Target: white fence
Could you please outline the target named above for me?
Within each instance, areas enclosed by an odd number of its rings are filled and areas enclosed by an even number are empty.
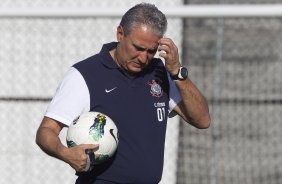
[[[170,6],[166,6],[158,7],[170,18],[184,18],[223,17],[274,17],[278,17],[282,16],[282,4],[255,4],[257,5],[246,4],[242,5],[236,4],[230,5],[227,4],[223,5],[192,5]],[[120,17],[128,8],[121,7],[97,8],[99,7],[87,8],[60,8],[60,7],[49,9],[51,8],[0,8],[0,17],[96,17],[94,18],[102,17]]]
[[[92,8],[71,6],[71,7],[60,6],[60,2],[56,6],[39,8],[41,3],[36,7],[18,7],[0,6],[0,84],[1,88],[0,95],[0,119],[2,123],[1,134],[3,144],[0,149],[1,156],[0,163],[0,183],[55,183],[74,183],[75,179],[74,172],[68,165],[44,154],[34,143],[35,133],[48,103],[48,99],[52,96],[59,81],[69,66],[82,59],[96,53],[104,42],[115,40],[115,29],[120,17],[127,8],[124,1],[121,6],[97,7],[92,4]],[[160,8],[169,17],[169,24],[167,36],[172,37],[182,52],[183,30],[182,18],[248,18],[253,17],[270,18],[282,16],[282,5],[278,4],[272,5],[202,5],[181,6],[181,1],[172,2],[168,0],[160,3]],[[170,120],[168,127],[164,172],[162,184],[171,184],[182,180],[177,177],[178,135],[178,118]],[[219,158],[215,157],[211,161],[210,173],[206,177],[211,179],[202,180],[202,183],[220,183],[216,176],[218,169],[215,165]],[[213,113],[220,113],[215,106],[211,109]],[[219,144],[214,144],[211,155]],[[215,122],[216,126],[212,127],[213,132],[219,126]],[[188,167],[184,170],[193,173]],[[188,183],[197,183],[195,179]],[[61,135],[63,142],[65,132]],[[253,180],[246,179],[247,183]]]

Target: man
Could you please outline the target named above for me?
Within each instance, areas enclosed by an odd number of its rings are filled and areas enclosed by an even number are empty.
[[[200,92],[188,77],[186,68],[182,67],[179,58],[177,48],[171,39],[163,37],[167,26],[167,21],[165,15],[157,9],[154,5],[143,3],[135,6],[125,13],[117,29],[117,42],[105,44],[100,53],[75,64],[66,74],[48,108],[37,133],[36,141],[40,148],[48,154],[67,163],[76,170],[78,177],[76,184],[123,183],[133,183],[154,184],[160,181],[162,173],[166,123],[169,114],[177,113],[187,122],[198,128],[208,128],[210,123],[210,117],[207,104]],[[63,127],[67,127],[80,114],[88,111],[97,111],[107,115],[113,119],[119,130],[120,140],[116,155],[105,163],[96,165],[92,171],[86,172],[80,172],[85,168],[87,158],[86,149],[96,151],[100,145],[85,144],[70,148],[65,147],[60,141],[58,136]],[[160,57],[164,58],[164,63],[159,59],[153,57],[160,50]]]

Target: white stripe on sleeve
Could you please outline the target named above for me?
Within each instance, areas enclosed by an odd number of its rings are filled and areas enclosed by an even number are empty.
[[[169,92],[170,94],[169,107],[169,111],[170,113],[181,100],[181,97],[177,87],[176,86],[175,81],[173,81],[169,75],[168,73],[168,77],[170,88],[170,92]]]

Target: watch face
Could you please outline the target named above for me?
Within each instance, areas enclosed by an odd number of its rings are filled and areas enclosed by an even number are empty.
[[[180,74],[183,79],[186,79],[188,75],[188,71],[187,68],[183,67],[180,69]]]
[[[185,80],[188,76],[188,72],[187,68],[183,67],[180,67],[177,75],[171,76],[173,80]]]

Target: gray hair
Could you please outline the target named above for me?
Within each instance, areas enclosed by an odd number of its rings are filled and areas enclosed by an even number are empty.
[[[123,28],[125,36],[127,35],[137,27],[141,25],[149,26],[156,35],[162,36],[165,34],[167,27],[167,20],[165,16],[155,5],[147,3],[141,3],[136,5],[127,11],[123,16],[121,20],[120,24]]]

